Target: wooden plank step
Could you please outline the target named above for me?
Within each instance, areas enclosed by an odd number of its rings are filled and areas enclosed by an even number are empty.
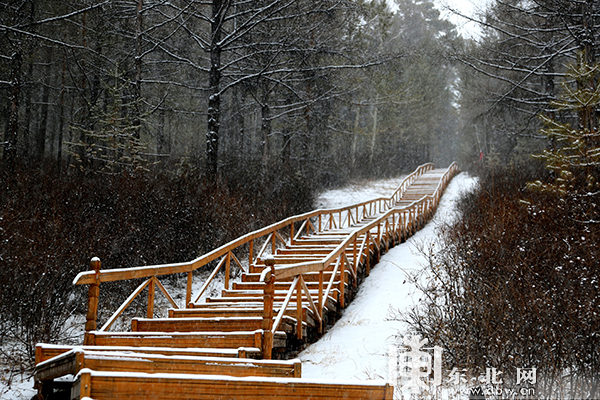
[[[262,293],[259,295],[242,291],[235,294],[231,293],[225,296],[212,298],[214,297],[206,298],[206,302],[218,303],[219,302],[239,302],[258,301],[262,301],[263,299]],[[335,309],[338,297],[340,293],[338,289],[332,289],[324,305],[330,309]],[[276,302],[284,302],[287,293],[275,293],[274,300]],[[296,296],[295,294],[291,296],[290,307],[292,307],[296,302]],[[308,300],[303,291],[302,298],[303,302],[308,304]],[[316,294],[312,296],[314,303],[317,298]]]
[[[250,273],[244,273],[242,276],[242,282],[259,282],[260,280],[261,274],[257,272],[252,272]],[[311,272],[309,273],[303,274],[303,279],[307,282],[319,282],[319,272]],[[332,271],[335,266],[333,263],[329,267],[323,274],[324,278],[324,282],[328,282],[331,278]],[[350,272],[346,268],[345,273],[346,277],[345,279],[346,283],[348,281]],[[294,278],[288,278],[290,279],[281,280],[278,282],[291,282]],[[335,275],[339,276],[339,272]]]
[[[47,344],[37,344],[36,349],[35,360],[36,364],[47,360],[69,351],[75,348],[86,350],[127,353],[140,352],[148,354],[160,354],[170,356],[216,357],[226,357],[233,358],[238,357],[245,358],[248,350],[251,356],[255,356],[260,352],[260,348],[246,348],[241,352],[237,349],[199,348],[181,348],[159,347],[141,347],[119,346],[70,346]]]
[[[141,372],[150,373],[173,373],[223,375],[242,377],[247,376],[262,376],[299,378],[301,374],[301,362],[297,360],[285,361],[260,360],[212,357],[170,356],[141,353],[130,353],[84,350],[80,348],[75,348],[49,360],[37,364],[34,373],[35,382],[49,381],[70,374],[75,375],[85,368],[97,371]]]
[[[262,291],[265,285],[264,282],[234,282],[232,286],[232,290],[260,290]],[[290,281],[276,281],[274,285],[275,290],[288,290],[290,286]],[[317,290],[319,283],[318,281],[305,281],[308,288]],[[339,289],[340,281],[333,281],[333,287]],[[324,286],[326,286],[328,282],[324,281]],[[347,283],[345,283],[345,284],[347,288]]]
[[[132,332],[138,332],[218,332],[228,332],[257,330],[262,329],[262,317],[230,317],[224,312],[222,315],[209,318],[156,318],[152,319],[144,318],[136,318],[132,319]],[[292,332],[297,321],[289,316],[284,316],[281,328],[283,331]]]
[[[196,304],[195,308],[187,309],[172,309],[168,310],[169,318],[196,318],[201,317],[205,318],[212,317],[216,315],[222,315],[237,316],[235,315],[262,317],[263,313],[262,303],[247,303],[245,308],[239,308],[238,302],[228,306],[227,304],[203,303],[201,304]],[[317,326],[316,318],[313,311],[305,305],[303,305],[302,316],[303,321],[312,327]],[[285,310],[285,315],[296,319],[296,309],[294,306]],[[278,314],[281,304],[274,303],[274,315]]]
[[[252,377],[240,378],[210,375],[160,374],[101,372],[85,369],[80,372],[72,390],[72,399],[92,398],[96,400],[122,399],[135,400],[145,400],[151,398],[157,400],[204,400],[225,399],[256,400],[273,399],[303,399],[388,400],[393,400],[393,387],[381,381],[350,382],[338,383],[334,381],[316,380],[308,380],[289,378]]]
[[[303,254],[311,255],[315,255],[324,256],[329,254],[334,248],[327,248],[307,246],[296,246],[292,245],[285,248],[278,249],[277,254],[288,255],[305,255]]]
[[[304,238],[295,240],[295,243],[299,245],[313,245],[311,246],[320,245],[338,245],[346,238],[337,240],[332,239],[322,238],[315,237],[315,238],[309,237],[311,238]],[[334,248],[336,247],[338,246],[334,246]]]
[[[276,254],[274,257],[276,266],[280,265],[291,264],[295,264],[300,262],[317,261],[322,259],[326,256],[319,256],[317,255],[313,256],[303,255],[302,258],[297,257],[285,256],[281,256]],[[255,267],[263,268],[266,266],[260,264]]]
[[[221,297],[225,298],[226,297],[263,297],[263,290],[261,289],[254,290],[246,289],[239,290],[231,289],[223,289],[221,292]],[[288,293],[289,289],[289,284],[288,287],[284,287],[283,289],[278,289],[274,290],[274,294],[275,298],[280,297],[284,299]],[[318,294],[318,288],[312,289],[309,288],[309,292],[313,298],[317,298]],[[302,291],[304,299],[306,296],[305,291]],[[331,293],[335,293],[336,289],[332,289]],[[335,298],[338,295],[334,295]],[[295,294],[293,296],[295,299]],[[324,286],[326,285],[324,282]]]
[[[185,333],[173,332],[169,333],[161,332],[105,332],[93,331],[88,334],[91,344],[99,346],[161,347],[225,348],[236,349],[242,347],[247,347],[262,348],[262,330],[255,331],[219,332],[203,332]],[[274,336],[275,347],[285,347],[286,343],[286,336],[284,332],[276,332]]]
[[[250,274],[258,274],[260,275],[263,271],[265,267],[261,266],[250,265],[248,272]],[[286,265],[299,263],[307,261],[320,261],[321,259],[314,260],[304,259],[297,259],[293,261],[295,262],[290,262]],[[333,262],[324,272],[331,271],[334,269],[335,265]],[[347,256],[350,262],[353,262],[352,252],[347,252]],[[275,267],[278,267],[287,264],[276,264]],[[318,274],[318,271],[313,273]],[[244,280],[243,276],[241,280]]]
[[[206,303],[220,304],[229,303],[233,303],[244,304],[249,302],[260,303],[262,304],[262,297],[228,297],[224,298],[216,297],[214,298],[210,297],[206,299]],[[336,310],[337,300],[330,295],[325,303],[325,307],[329,310]],[[284,296],[278,296],[274,298],[274,301],[281,304],[284,300]],[[290,303],[290,308],[294,307],[296,300],[296,296],[292,296]],[[337,296],[337,290],[333,290],[329,292]],[[303,305],[308,305],[308,300],[303,300]],[[304,295],[303,299],[307,299]]]

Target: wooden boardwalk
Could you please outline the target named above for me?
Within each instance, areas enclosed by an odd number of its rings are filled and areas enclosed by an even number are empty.
[[[35,379],[39,398],[102,399],[262,399],[267,398],[300,399],[393,399],[393,387],[383,382],[359,382],[309,381],[301,379],[301,364],[296,360],[285,360],[305,345],[319,338],[326,327],[332,325],[355,293],[359,284],[382,254],[417,231],[432,215],[447,184],[458,170],[454,163],[449,169],[434,169],[432,164],[426,164],[407,177],[390,198],[381,198],[335,210],[320,210],[293,217],[241,237],[191,262],[102,271],[98,258],[91,261],[92,271],[77,275],[74,284],[89,284],[88,310],[84,345],[80,347],[41,344],[37,346]],[[146,279],[101,327],[97,327],[98,300],[101,282]],[[128,331],[110,331],[115,322],[123,319],[122,313],[142,292],[148,296],[146,318],[132,318]],[[184,308],[177,304],[158,278],[173,274],[185,274],[187,281]],[[156,318],[154,306],[157,288],[171,305],[163,318]],[[198,293],[192,293],[195,270],[214,268]],[[217,276],[224,276],[224,286],[219,296],[204,297],[205,293]],[[236,268],[243,270],[241,281],[231,283],[230,274]]]

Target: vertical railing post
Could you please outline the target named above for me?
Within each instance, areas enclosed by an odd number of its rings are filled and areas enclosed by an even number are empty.
[[[189,271],[187,274],[186,296],[185,304],[185,308],[192,308],[191,300],[192,296],[193,275],[193,271]]]
[[[358,255],[357,251],[358,251],[357,247],[358,243],[357,242],[358,238],[355,233],[353,244],[353,264],[355,273],[357,277],[358,278],[358,272],[359,260],[357,259]],[[358,279],[355,279],[353,282],[353,287],[356,288],[358,284]]]
[[[302,284],[301,286],[302,278],[301,274],[297,282],[296,287],[296,318],[297,322],[296,327],[296,336],[299,341],[303,340],[303,312],[302,289]],[[307,296],[311,295],[307,293]]]
[[[369,231],[367,231],[367,235],[365,245],[366,243],[366,249],[365,247],[366,255],[366,275],[369,276],[370,274],[371,254],[370,250],[371,246],[371,235]]]
[[[294,223],[293,221],[290,225],[290,245],[294,245],[294,236],[295,230]]]
[[[324,313],[323,311],[324,307],[323,290],[324,273],[322,269],[319,272],[319,286],[318,300],[318,304],[321,320],[320,319],[319,329],[319,333],[322,333],[323,325],[323,317]]]
[[[262,350],[264,359],[272,359],[273,339],[273,332],[272,334],[273,321],[274,285],[275,281],[274,269],[275,261],[274,257],[266,257],[265,262],[266,266],[270,269],[265,276],[265,284],[263,293],[264,301],[263,318],[262,322],[263,336]]]
[[[343,252],[341,256],[340,254],[341,259],[340,272],[341,277],[340,282],[341,283],[340,290],[340,304],[341,308],[345,308],[345,265],[346,261],[345,252]]]
[[[226,291],[227,290],[229,290],[230,286],[230,276],[231,256],[231,252],[228,252],[226,256],[226,260],[225,277],[225,283],[224,283]]]
[[[147,318],[151,319],[152,317],[153,319],[154,311],[155,287],[156,285],[155,283],[156,277],[153,276],[150,280],[150,282],[148,288],[148,297],[147,314]]]
[[[85,326],[84,345],[92,344],[90,341],[90,337],[89,332],[97,330],[97,324],[98,306],[99,294],[100,276],[101,262],[99,258],[95,257],[91,259],[90,266],[95,273],[94,283],[90,284],[88,292],[88,307]]]

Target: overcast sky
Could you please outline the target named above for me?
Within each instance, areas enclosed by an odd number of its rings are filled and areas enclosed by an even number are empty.
[[[444,16],[456,25],[460,33],[465,37],[473,37],[479,35],[479,30],[476,24],[448,11],[448,8],[455,9],[466,15],[474,17],[483,12],[487,6],[491,3],[491,0],[434,0],[435,3]]]
[[[470,38],[478,36],[479,30],[476,24],[465,19],[449,11],[449,8],[454,9],[466,15],[474,17],[483,11],[492,0],[433,0],[437,7],[441,12],[443,17],[449,20],[457,26],[459,33],[463,35],[463,37],[470,37]],[[388,2],[394,10],[394,0],[388,0]]]

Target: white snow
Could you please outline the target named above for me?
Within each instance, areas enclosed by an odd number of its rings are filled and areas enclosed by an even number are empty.
[[[432,242],[436,235],[436,226],[450,219],[453,214],[454,203],[461,192],[469,189],[475,183],[475,179],[468,177],[465,173],[461,173],[452,180],[445,193],[434,219],[406,242],[390,250],[371,271],[370,276],[364,280],[355,299],[345,310],[341,319],[317,342],[305,349],[298,357],[302,362],[302,377],[310,379],[321,378],[347,380],[367,380],[388,379],[388,347],[396,343],[398,334],[405,334],[407,328],[401,322],[390,320],[396,310],[404,310],[413,305],[418,299],[415,287],[410,283],[407,274],[422,269],[426,259],[417,249]]]
[[[341,208],[347,206],[382,197],[389,198],[399,186],[404,179],[405,175],[404,176],[371,182],[357,182],[340,189],[331,190],[324,192],[318,196],[316,205],[317,209],[330,209]]]

